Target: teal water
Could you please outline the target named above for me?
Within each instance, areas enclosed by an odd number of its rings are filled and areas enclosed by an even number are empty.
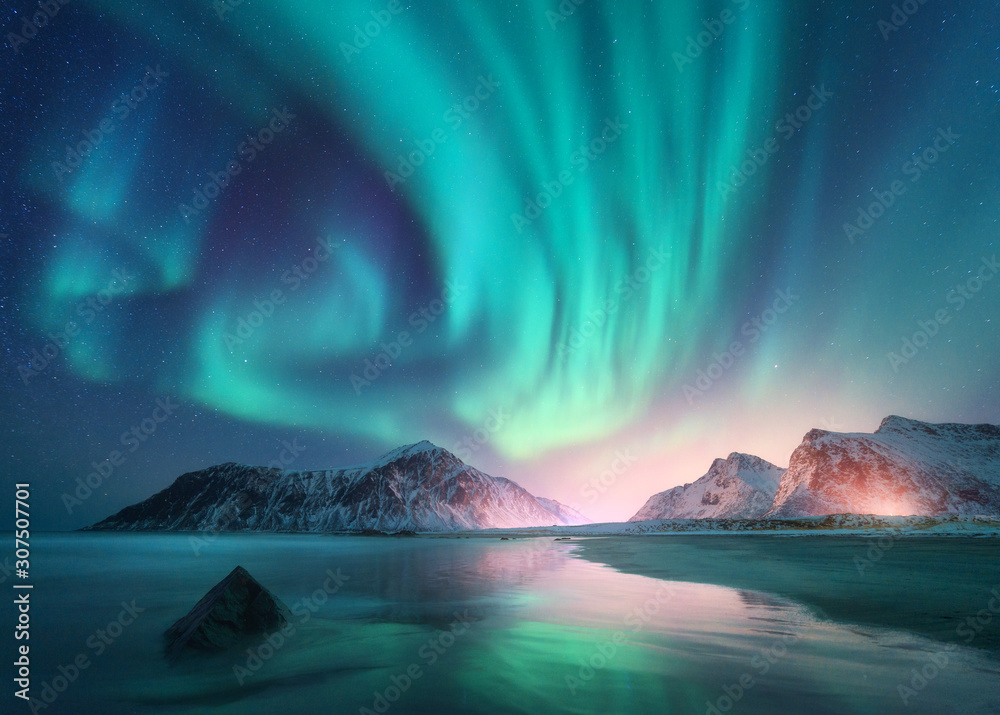
[[[32,696],[49,696],[44,713],[441,713],[891,713],[998,712],[997,663],[979,651],[964,648],[934,656],[945,647],[902,632],[867,630],[834,623],[794,602],[757,592],[627,575],[575,557],[573,543],[539,539],[374,538],[276,535],[227,535],[199,543],[187,535],[66,534],[36,536],[32,561]],[[162,656],[162,633],[235,565],[241,565],[292,609],[293,622],[285,634],[252,640],[240,651],[167,663]],[[904,704],[898,685],[913,687],[915,670],[929,676]],[[5,693],[14,713],[32,710]]]

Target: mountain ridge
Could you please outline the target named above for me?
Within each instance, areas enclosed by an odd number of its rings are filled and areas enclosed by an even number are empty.
[[[426,440],[393,449],[368,462],[341,468],[321,470],[288,470],[227,462],[178,476],[167,488],[93,525],[85,530],[327,532],[376,530],[387,531],[450,531],[467,529],[562,525],[558,507],[554,512],[512,480],[488,475],[467,465],[451,453]],[[545,502],[572,511],[552,499]]]
[[[785,470],[756,456],[733,451],[726,459],[716,458],[707,473],[693,482],[666,490],[650,497],[641,509],[627,521],[632,522],[654,519],[755,518],[762,516],[772,504],[782,476]]]
[[[714,461],[708,473],[696,481],[653,495],[629,522],[659,519],[770,519],[814,517],[835,514],[867,514],[933,516],[962,515],[1000,516],[1000,426],[988,424],[931,423],[889,414],[874,432],[836,432],[815,428],[808,431],[789,459],[789,468],[780,470],[780,481],[772,491],[770,482],[753,481],[766,460],[736,452]],[[771,503],[761,512],[761,498],[771,493]]]
[[[1000,427],[988,424],[928,423],[889,414],[874,433],[841,433],[815,429],[809,431],[791,456],[773,505],[766,515],[770,517],[796,517],[848,512],[926,515],[1000,515]]]

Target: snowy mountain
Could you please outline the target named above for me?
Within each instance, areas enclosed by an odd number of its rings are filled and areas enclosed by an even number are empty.
[[[444,531],[487,528],[509,528],[576,523],[579,515],[554,501],[564,516],[559,516],[518,485],[508,479],[492,477],[470,467],[449,452],[426,441],[393,450],[370,463],[333,470],[295,471],[227,463],[179,476],[169,488],[90,527],[94,530],[165,530],[327,532],[373,529],[384,531]]]
[[[733,452],[727,459],[716,459],[707,473],[696,481],[654,495],[646,503],[629,521],[633,522],[655,519],[744,519],[760,517],[771,507],[781,479],[785,470],[755,456]]]
[[[558,524],[574,526],[592,523],[591,520],[572,508],[555,500],[539,497],[535,498],[544,508],[555,516]]]
[[[783,477],[768,517],[794,517],[841,513],[920,515],[1000,515],[1000,427],[992,425],[930,424],[895,416],[885,418],[875,433],[836,433],[815,429],[806,434],[804,440],[791,456],[789,468]]]

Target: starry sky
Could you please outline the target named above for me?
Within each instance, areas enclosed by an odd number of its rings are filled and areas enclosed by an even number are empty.
[[[627,519],[655,492],[694,480],[731,451],[751,452],[782,466],[809,428],[872,432],[888,413],[939,422],[1000,422],[997,237],[1000,226],[1000,8],[994,2],[910,3],[786,0],[389,2],[73,0],[37,15],[37,2],[4,2],[0,94],[0,330],[6,386],[0,397],[0,446],[9,482],[31,481],[35,529],[79,528],[159,491],[181,473],[226,461],[320,469],[364,461],[401,444],[429,439],[475,466],[604,521]]]

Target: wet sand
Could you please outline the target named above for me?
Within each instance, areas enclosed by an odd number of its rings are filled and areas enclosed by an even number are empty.
[[[575,539],[577,556],[624,572],[669,580],[702,583],[767,592],[791,598],[834,620],[860,625],[901,629],[939,641],[983,649],[1000,658],[1000,569],[1000,539],[988,538],[934,537],[883,539],[856,537],[820,536],[790,537],[746,534],[735,536],[711,535],[679,535]]]

